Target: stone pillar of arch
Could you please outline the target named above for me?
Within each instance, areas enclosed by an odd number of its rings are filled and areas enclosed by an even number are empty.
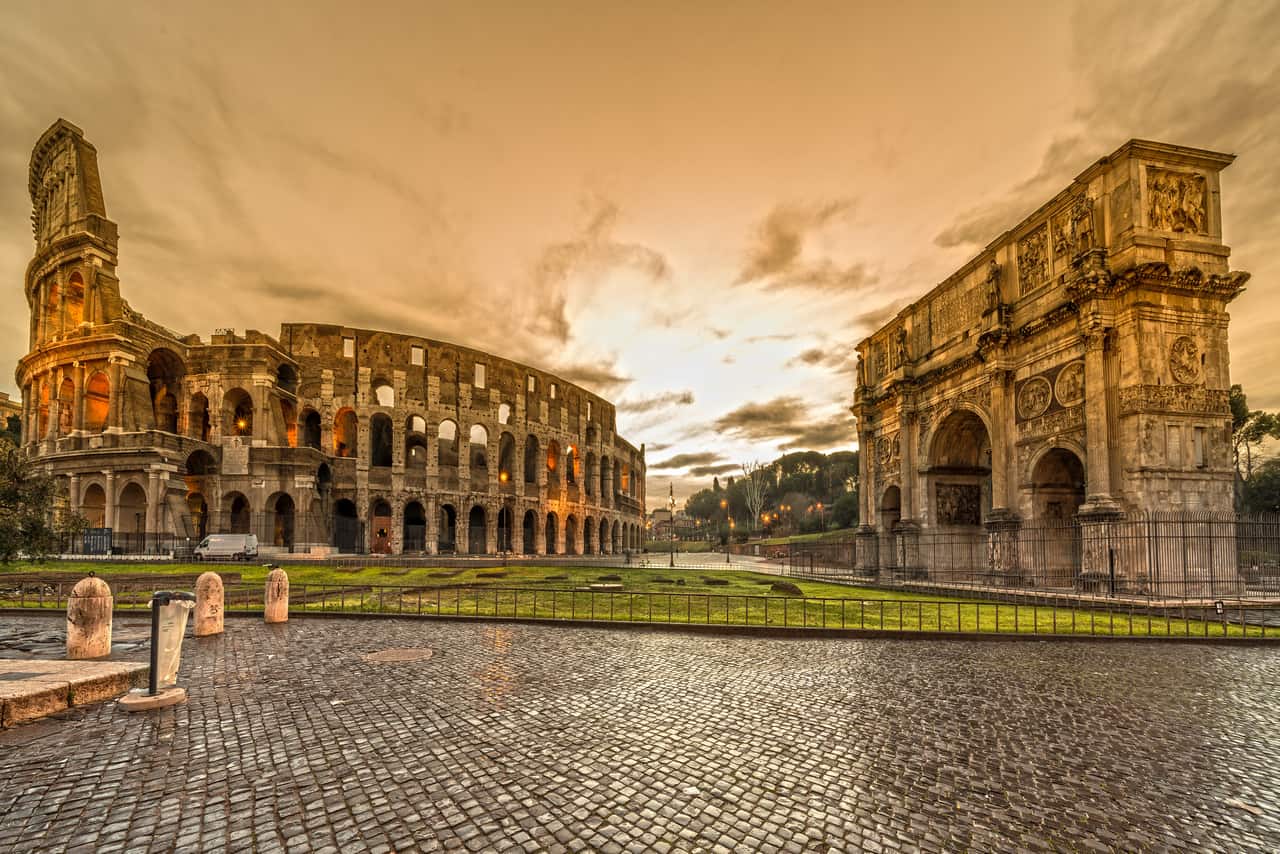
[[[357,441],[356,466],[357,472],[364,472],[365,479],[370,466],[372,448],[370,440],[370,419],[368,415],[357,414]]]
[[[393,474],[403,474],[405,470],[405,440],[406,436],[405,425],[405,419],[402,414],[391,415],[392,421],[392,468]],[[397,390],[397,402],[400,398],[401,391]],[[395,372],[400,374],[403,372]]]
[[[123,422],[124,380],[125,376],[124,365],[113,357],[109,365],[109,373],[110,385],[107,427],[104,432],[122,432]]]
[[[470,488],[470,427],[459,421],[455,439],[458,455],[457,471],[459,492],[466,493]]]
[[[547,554],[546,535],[546,512],[542,509],[543,505],[539,504],[535,509],[534,537],[534,549],[536,554],[541,555]],[[523,517],[520,524],[523,525]]]
[[[510,504],[509,507],[511,515],[511,529],[510,533],[511,547],[511,551],[518,555],[524,553],[525,544],[523,538],[524,524],[523,526],[524,515],[519,508],[519,504]]]
[[[159,506],[159,480],[160,472],[153,470],[148,470],[146,487],[147,501],[145,520],[145,533],[152,534],[158,532],[157,513]]]
[[[46,434],[42,438],[51,441],[58,439],[61,414],[60,391],[63,374],[61,368],[51,372],[51,388],[49,398],[49,416]]]
[[[917,417],[914,407],[909,403],[902,403],[898,408],[900,451],[901,491],[902,520],[918,520],[922,515],[922,507],[917,507],[915,486],[917,466],[916,461],[916,433]]]
[[[498,550],[498,513],[501,508],[501,504],[490,500],[485,506],[485,525],[486,529],[485,542],[485,553],[491,555],[496,554]]]
[[[439,524],[439,501],[433,497],[427,499],[424,504],[426,516],[426,541],[425,545],[427,554],[435,556],[438,552]]]
[[[524,458],[527,442],[527,435],[523,440],[513,441],[513,462],[511,475],[516,495],[525,495],[526,487],[524,480]],[[519,548],[517,554],[523,551]],[[522,523],[519,527],[522,531]],[[515,436],[513,432],[513,440]]]
[[[73,435],[80,435],[84,429],[84,397],[87,374],[86,368],[83,363],[76,362],[73,377],[73,402],[72,427]]]
[[[1079,511],[1082,515],[1100,514],[1115,514],[1120,509],[1111,494],[1110,458],[1107,439],[1109,419],[1108,400],[1105,367],[1106,330],[1096,326],[1084,334],[1085,350],[1085,388],[1091,391],[1085,398],[1086,445],[1087,459],[1085,467],[1087,484],[1086,501]]]
[[[556,536],[555,549],[557,555],[565,555],[565,550],[566,536],[568,524],[568,518],[567,514],[557,514]]]
[[[73,473],[69,476],[68,483],[68,493],[69,507],[72,513],[79,513],[80,509],[80,475],[77,473]]]
[[[392,507],[391,540],[391,554],[402,555],[404,546],[403,537],[404,509],[406,499],[399,493],[393,490],[393,495],[399,496],[390,502]]]

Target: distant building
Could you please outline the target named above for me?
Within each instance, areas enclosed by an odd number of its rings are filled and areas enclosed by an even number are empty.
[[[0,428],[2,430],[10,416],[17,416],[20,418],[22,414],[22,402],[17,400],[12,400],[8,394],[4,392],[0,392]]]

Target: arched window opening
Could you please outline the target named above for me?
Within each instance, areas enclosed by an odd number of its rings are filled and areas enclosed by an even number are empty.
[[[373,392],[378,406],[387,407],[394,407],[395,403],[395,392],[391,385],[384,381],[380,381],[374,384]]]
[[[115,520],[114,531],[123,534],[143,534],[146,530],[146,519],[148,504],[145,491],[138,483],[132,482],[124,487],[120,494]]]
[[[472,469],[487,469],[487,446],[488,436],[486,428],[481,425],[473,425],[470,430],[469,441],[469,461]]]
[[[248,499],[242,494],[238,492],[231,492],[223,497],[224,506],[227,517],[225,527],[227,533],[250,533],[251,527],[251,511]]]
[[[223,406],[224,420],[223,428],[225,436],[251,437],[254,433],[254,410],[251,396],[241,388],[233,388],[226,393]]]
[[[576,447],[571,445],[566,449],[565,460],[565,470],[566,482],[570,485],[576,485],[578,477],[577,466],[578,468],[577,451]]]
[[[84,490],[80,511],[81,515],[86,519],[90,528],[101,528],[105,526],[105,517],[106,499],[105,492],[102,486],[98,484],[91,484]]]
[[[498,408],[498,424],[505,425],[509,424],[511,415],[511,407],[508,403],[502,402]]]
[[[90,378],[86,386],[84,405],[85,410],[84,423],[87,432],[96,433],[102,432],[108,426],[110,403],[110,382],[106,374],[102,372],[96,372]]]
[[[186,475],[194,477],[202,477],[217,474],[216,460],[208,451],[198,450],[191,453],[186,460]]]
[[[292,401],[281,399],[279,402],[282,421],[284,426],[284,434],[285,442],[288,447],[297,447],[298,428],[296,407]]]
[[[573,555],[577,554],[577,518],[572,513],[566,518],[565,531],[565,546],[564,553],[568,555]]]
[[[456,469],[458,465],[457,424],[447,419],[439,423],[438,430],[438,467]]]
[[[533,510],[529,510],[525,513],[522,525],[522,533],[524,553],[528,555],[536,554],[536,541],[537,515]]]
[[[553,555],[557,553],[556,544],[557,540],[558,521],[555,512],[549,512],[546,517],[545,530],[546,554]]]
[[[440,511],[438,542],[438,552],[443,553],[456,553],[456,537],[457,515],[455,508],[450,504],[441,504]]]
[[[391,505],[384,499],[376,499],[371,508],[372,535],[371,550],[373,554],[390,554],[392,550],[391,528],[393,523]]]
[[[320,450],[322,441],[322,425],[320,413],[312,409],[308,409],[303,418],[302,440],[304,446]]]
[[[358,435],[359,429],[357,416],[354,411],[348,408],[341,409],[335,418],[333,435],[334,449],[334,456],[342,458],[354,458],[358,450]]]
[[[499,450],[499,468],[498,479],[500,484],[512,483],[515,454],[514,437],[510,434],[505,432],[500,435]]]
[[[503,553],[512,551],[512,535],[513,513],[509,507],[503,506],[499,511],[497,519],[497,551]]]
[[[177,396],[185,370],[183,363],[174,351],[164,348],[158,348],[149,354],[147,371],[153,412],[153,422],[156,429],[171,433],[177,433],[178,415]]]
[[[281,390],[292,395],[296,395],[297,390],[298,378],[297,372],[291,364],[283,363],[277,367],[277,387]]]
[[[526,440],[526,444],[524,458],[524,479],[525,483],[533,484],[537,482],[537,474],[539,466],[539,446],[537,438],[532,435],[528,435]]]
[[[546,464],[549,482],[559,482],[560,446],[556,440],[551,440],[548,445]]]
[[[360,550],[362,538],[362,528],[355,503],[349,499],[344,498],[335,502],[334,509],[333,544],[341,553],[353,553]]]
[[[390,467],[392,463],[392,452],[393,440],[391,419],[384,413],[375,413],[370,420],[370,447],[371,453],[370,464],[375,467]]]
[[[415,433],[426,434],[427,422],[423,416],[414,414],[408,417],[406,424],[406,431],[409,433]]]
[[[472,554],[486,554],[486,511],[482,506],[476,505],[471,508],[468,519],[468,552]]]
[[[191,396],[188,412],[188,431],[191,437],[204,442],[210,441],[211,426],[208,400],[203,393],[197,392]]]
[[[402,552],[424,552],[426,548],[426,514],[422,504],[416,501],[412,501],[405,505],[404,512],[402,536]]]
[[[287,494],[280,494],[271,505],[273,509],[273,546],[291,549],[294,544],[295,514],[295,505],[293,499]]]
[[[66,330],[70,332],[77,328],[84,320],[85,296],[85,287],[80,272],[74,272],[71,276],[67,287],[65,296]]]
[[[58,429],[59,435],[69,435],[74,428],[74,383],[70,378],[64,379],[60,387],[58,396],[59,408],[59,422]]]

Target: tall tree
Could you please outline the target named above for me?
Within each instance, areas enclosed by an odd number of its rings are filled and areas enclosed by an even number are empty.
[[[0,438],[0,562],[8,562],[19,556],[38,559],[56,551],[66,537],[83,528],[85,520],[67,513],[55,514],[55,484],[53,478],[39,473],[8,439]]]
[[[744,496],[751,519],[749,530],[754,531],[758,522],[766,501],[767,489],[766,478],[768,473],[764,466],[757,461],[741,464],[744,475],[743,485]]]
[[[1233,461],[1236,469],[1237,499],[1243,498],[1245,484],[1253,477],[1255,466],[1263,460],[1263,449],[1267,441],[1280,439],[1280,417],[1277,413],[1249,409],[1246,395],[1238,383],[1230,387],[1229,402],[1232,418],[1232,439]]]

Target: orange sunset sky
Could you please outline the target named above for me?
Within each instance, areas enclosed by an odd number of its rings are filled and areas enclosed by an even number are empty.
[[[1232,152],[1240,157],[1222,176],[1224,228],[1234,267],[1254,273],[1247,292],[1232,305],[1232,373],[1255,405],[1280,409],[1280,289],[1280,3],[1004,3],[141,3],[5,3],[0,38],[0,281],[0,362],[13,366],[28,344],[22,274],[33,250],[26,172],[32,144],[58,116],[77,124],[97,147],[108,215],[119,224],[121,292],[137,311],[182,333],[251,327],[275,334],[281,321],[339,322],[452,340],[557,371],[618,403],[620,434],[647,447],[650,505],[665,504],[668,480],[680,499],[746,460],[769,460],[788,449],[852,449],[853,345],[1125,140],[1138,137]],[[0,389],[16,395],[11,371],[0,374]]]

